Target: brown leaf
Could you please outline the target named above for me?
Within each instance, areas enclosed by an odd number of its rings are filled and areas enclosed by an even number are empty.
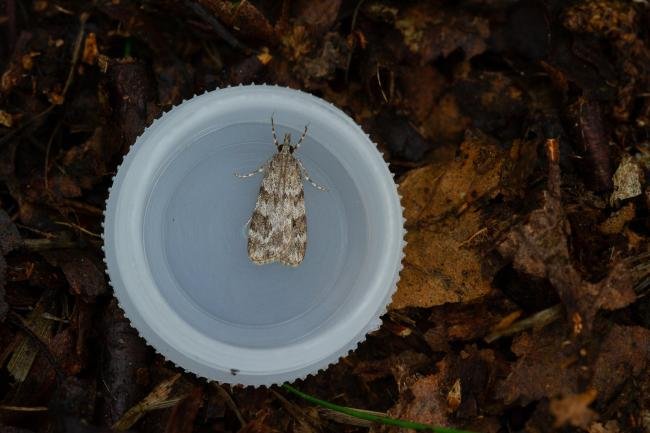
[[[426,153],[432,149],[432,145],[429,141],[425,140],[413,126],[409,118],[387,110],[383,110],[370,121],[369,131],[374,140],[381,146],[389,150],[391,157],[406,161],[415,162],[422,160]]]
[[[49,179],[49,186],[52,191],[58,195],[67,198],[74,198],[82,196],[82,191],[80,187],[72,177],[63,174],[59,174]]]
[[[400,82],[403,92],[403,104],[409,110],[411,115],[419,124],[424,123],[434,110],[437,101],[447,84],[444,76],[430,65],[422,65],[420,66],[411,66],[400,71]],[[421,91],[424,87],[428,91]]]
[[[454,412],[460,405],[462,401],[461,396],[462,395],[461,390],[461,383],[460,379],[456,379],[456,380],[449,391],[447,395],[447,399],[448,409],[450,412]]]
[[[451,92],[446,92],[439,100],[422,126],[424,136],[430,139],[438,141],[443,143],[448,142],[456,142],[462,139],[464,133],[472,124],[472,119],[468,116],[464,114],[461,108],[463,101],[459,101],[457,97]]]
[[[90,32],[86,37],[84,43],[83,53],[81,58],[83,62],[91,65],[95,63],[99,54],[97,43],[96,35],[94,32]]]
[[[585,429],[598,415],[588,407],[595,399],[597,395],[597,390],[591,389],[583,393],[568,395],[558,399],[551,400],[549,408],[550,412],[556,417],[555,427],[557,428],[569,423],[573,426]]]
[[[485,51],[487,47],[485,40],[490,36],[489,22],[485,19],[480,17],[467,15],[456,11],[443,11],[439,6],[426,3],[422,3],[411,7],[400,13],[395,23],[395,27],[401,32],[405,42],[411,51],[420,55],[422,63],[426,63],[440,56],[446,57],[460,47],[465,53],[465,58],[469,59]]]
[[[617,421],[613,420],[609,420],[604,424],[597,422],[591,424],[588,429],[588,433],[620,433],[620,430]]]
[[[194,427],[194,423],[199,410],[203,405],[203,392],[201,386],[194,386],[187,397],[183,399],[180,403],[174,406],[168,419],[165,433],[192,433]]]
[[[634,219],[636,212],[635,206],[633,202],[631,202],[626,205],[614,213],[607,219],[600,224],[599,224],[598,228],[601,233],[608,235],[614,235],[622,232],[626,224]]]
[[[258,412],[255,418],[247,423],[238,433],[279,433],[279,431],[274,427],[270,425],[271,419],[271,408],[264,408]]]
[[[46,356],[43,348],[39,348],[37,356],[34,360],[28,375],[22,383],[17,393],[13,396],[14,402],[33,402],[42,401],[43,397],[49,396],[53,388],[57,386],[56,392],[60,391],[61,384],[57,380],[57,371],[61,372],[73,382],[77,380],[74,376],[81,371],[83,362],[74,349],[76,335],[74,327],[68,326],[52,337],[40,335],[42,340],[47,341],[47,345],[50,356]],[[86,413],[91,412],[94,405],[94,399],[86,399],[90,395],[94,395],[94,387],[86,386],[84,393],[86,398],[83,402],[75,400],[76,405],[75,410]],[[49,322],[51,329],[56,322],[41,313],[42,322]],[[40,324],[36,321],[31,321],[30,328],[38,331]],[[65,395],[70,397],[68,402],[76,397],[68,389]],[[58,366],[56,371],[52,366],[51,359],[55,360]],[[60,402],[63,406],[66,402]]]
[[[459,73],[451,88],[452,92],[459,104],[460,111],[471,120],[472,127],[506,140],[521,138],[521,124],[529,110],[529,103],[526,92],[522,88],[511,76],[502,72],[470,71],[466,74]]]
[[[593,368],[594,374],[591,381],[591,386],[597,390],[599,400],[606,401],[615,395],[619,386],[631,377],[639,375],[650,365],[650,330],[637,326],[625,326],[615,325],[605,338]]]
[[[244,38],[262,41],[266,43],[274,43],[277,39],[273,28],[267,19],[257,7],[249,1],[232,2],[223,0],[201,0],[198,2],[215,14],[215,16],[227,26],[234,30]]]
[[[504,315],[516,308],[515,304],[503,299],[494,300],[489,297],[479,302],[440,305],[433,308],[429,320],[434,325],[424,333],[424,338],[433,351],[441,352],[449,350],[449,343],[477,339],[489,333],[494,326],[501,321]]]
[[[108,171],[107,166],[108,161],[115,155],[109,154],[110,148],[107,144],[111,141],[103,128],[100,127],[95,130],[90,138],[80,145],[72,147],[65,152],[62,162],[65,167],[67,174],[75,178],[78,185],[83,189],[90,189],[95,185],[102,180],[104,174]]]
[[[502,397],[507,405],[519,400],[523,404],[544,398],[559,399],[555,406],[558,419],[566,415],[562,420],[567,422],[570,412],[564,413],[561,406],[576,404],[575,397],[563,402],[561,398],[581,393],[580,384],[588,380],[589,388],[594,390],[599,402],[608,402],[619,390],[619,386],[631,378],[640,374],[644,371],[650,360],[650,331],[641,327],[627,327],[615,325],[607,335],[601,345],[597,339],[589,347],[598,353],[593,357],[589,357],[589,352],[571,339],[564,325],[558,323],[529,334],[521,334],[514,339],[511,349],[518,357],[507,378],[497,386],[497,396]]]
[[[294,67],[294,71],[308,83],[310,79],[317,80],[331,79],[334,75],[336,69],[341,69],[345,67],[348,51],[348,47],[344,39],[338,33],[330,32],[323,37],[319,46],[319,50],[314,57],[306,57]]]
[[[638,162],[636,161],[628,155],[624,155],[612,178],[613,186],[613,191],[610,198],[610,203],[614,204],[619,201],[638,196],[642,193],[643,177],[643,171]]]
[[[119,431],[123,431],[128,429],[132,426],[148,411],[153,410],[171,407],[176,405],[180,401],[180,397],[171,398],[170,396],[174,383],[181,377],[180,373],[178,373],[158,384],[145,398],[122,415],[120,419],[112,425],[112,428]]]
[[[363,361],[358,363],[354,369],[354,373],[366,382],[371,382],[380,378],[388,376],[392,376],[397,384],[398,391],[401,393],[410,386],[414,379],[415,374],[418,369],[430,364],[430,358],[423,354],[408,350],[395,354],[388,358],[374,361]]]
[[[450,424],[447,418],[447,401],[441,389],[440,376],[444,370],[439,374],[426,376],[416,381],[409,389],[409,393],[402,393],[396,405],[388,411],[388,415],[392,417],[412,421],[439,426],[445,426]],[[385,432],[389,429],[372,429],[371,432]],[[395,432],[404,433],[410,431],[405,429],[399,429]]]
[[[524,404],[546,397],[550,398],[561,395],[568,395],[578,392],[577,381],[579,375],[576,352],[578,351],[574,343],[566,340],[567,335],[563,324],[555,324],[538,331],[518,335],[514,340],[511,349],[518,357],[508,376],[497,387],[497,396],[504,399],[506,404],[510,404],[518,400]]]
[[[449,421],[447,415],[447,406],[446,393],[447,389],[446,380],[448,366],[446,359],[437,363],[438,373],[422,377],[418,379],[409,387],[408,392],[402,392],[396,405],[388,410],[388,415],[392,417],[412,421],[439,426],[449,426]],[[373,427],[370,431],[373,433],[385,432],[389,431],[387,427]],[[391,431],[402,433],[410,433],[409,429],[396,429]]]
[[[589,0],[581,3],[574,4],[565,11],[563,23],[567,28],[579,32],[592,32],[600,35],[607,36],[626,37],[626,35],[634,32],[637,25],[637,16],[636,11],[632,4],[609,0]]]
[[[499,252],[506,258],[512,258],[515,269],[539,278],[547,278],[556,289],[574,324],[574,333],[578,334],[585,330],[589,331],[596,313],[600,308],[617,309],[628,305],[636,299],[633,287],[635,275],[627,270],[627,265],[622,261],[613,266],[608,276],[596,284],[585,281],[572,264],[567,240],[570,234],[570,227],[562,206],[560,191],[559,147],[556,140],[548,140],[547,151],[549,155],[549,175],[547,189],[544,193],[543,206],[531,212],[527,221],[512,228],[498,247]]]
[[[17,343],[9,360],[6,366],[7,370],[17,382],[23,382],[27,379],[31,369],[40,351],[40,347],[30,338],[24,335],[19,335]],[[53,307],[53,298],[51,293],[45,292],[41,297],[27,318],[26,323],[38,338],[47,343],[50,340],[54,322],[43,317],[43,314],[49,312]]]
[[[98,263],[92,256],[85,252],[77,250],[71,250],[59,251],[55,250],[42,253],[53,266],[60,266],[70,286],[70,290],[73,294],[81,296],[88,301],[93,301],[96,297],[105,293],[107,288],[105,276],[103,270],[99,267]]]
[[[461,145],[461,156],[439,165],[431,165],[409,172],[400,185],[408,230],[407,237],[406,256],[400,282],[391,306],[396,309],[408,306],[427,307],[452,302],[466,302],[489,293],[492,289],[491,281],[496,269],[487,265],[483,255],[466,244],[469,239],[482,229],[484,223],[479,212],[468,205],[482,197],[494,195],[498,189],[504,157],[503,153],[495,143],[481,135],[469,135]]]
[[[341,6],[341,0],[300,0],[294,3],[295,13],[295,18],[298,23],[305,25],[311,34],[318,37],[328,31],[332,26],[337,18],[338,12]]]
[[[14,122],[14,116],[11,114],[3,110],[0,110],[0,125],[1,125],[5,127],[10,128],[13,126]]]
[[[283,35],[281,40],[284,54],[289,60],[296,61],[309,53],[313,49],[314,43],[304,26],[297,25],[292,27],[290,32]]]

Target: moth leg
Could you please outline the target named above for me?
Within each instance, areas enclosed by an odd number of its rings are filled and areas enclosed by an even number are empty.
[[[268,163],[268,161],[261,166],[257,169],[249,173],[245,174],[234,173],[235,176],[239,178],[248,178],[253,176],[264,171]]]
[[[310,125],[305,125],[305,127],[304,131],[298,141],[294,147],[294,149],[298,149],[298,148],[302,142],[306,135],[308,130],[308,126]]]
[[[305,179],[306,180],[315,188],[321,191],[327,191],[327,188],[314,182],[309,176],[307,171],[303,165],[301,160],[297,158],[296,159],[300,165],[301,171]]]
[[[273,119],[274,114],[274,112],[271,117],[272,132],[274,145],[277,147],[279,147],[279,145],[276,134],[274,122],[274,117]]]

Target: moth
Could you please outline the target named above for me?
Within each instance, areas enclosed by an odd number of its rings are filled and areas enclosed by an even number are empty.
[[[281,145],[277,139],[273,116],[271,116],[271,127],[273,139],[277,152],[258,169],[248,174],[234,174],[240,178],[247,178],[264,172],[255,207],[249,221],[247,250],[250,260],[257,265],[261,265],[276,262],[293,267],[298,266],[304,259],[307,243],[307,225],[303,183],[303,178],[319,191],[326,191],[325,187],[315,183],[309,176],[301,161],[295,154],[307,134],[308,124],[296,144],[291,142],[291,134],[285,134]]]

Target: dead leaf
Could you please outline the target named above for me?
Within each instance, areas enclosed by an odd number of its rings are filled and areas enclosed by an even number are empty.
[[[24,382],[26,379],[35,361],[40,349],[31,339],[24,335],[19,335],[17,344],[6,366],[7,370],[17,382]],[[52,321],[44,318],[43,314],[47,312],[53,307],[53,302],[51,293],[45,292],[27,318],[26,323],[35,334],[45,342],[49,342],[54,324]]]
[[[167,421],[165,433],[192,433],[197,415],[203,404],[203,394],[202,387],[197,385],[193,387],[187,396],[178,404],[173,407]]]
[[[358,363],[354,369],[354,373],[365,382],[368,383],[387,376],[392,376],[396,382],[398,390],[400,394],[412,384],[417,370],[432,363],[430,358],[424,354],[415,352],[410,350],[407,350],[388,357],[390,358],[373,361],[363,361]]]
[[[551,400],[549,408],[550,412],[556,417],[555,429],[569,423],[573,426],[585,429],[597,416],[596,412],[588,407],[595,399],[598,393],[593,389],[589,389],[583,393],[567,395],[561,398]]]
[[[396,405],[387,411],[388,416],[438,426],[449,426],[449,421],[447,415],[446,387],[445,383],[448,367],[447,362],[444,360],[436,364],[440,372],[419,378],[408,388],[408,392],[402,392]],[[371,433],[388,432],[388,427],[374,427],[370,431]],[[409,429],[396,429],[391,431],[402,433],[410,433]]]
[[[448,411],[453,412],[460,406],[461,402],[461,382],[459,377],[454,383],[448,393],[447,396]]]
[[[523,119],[527,116],[529,109],[529,101],[526,93],[512,76],[501,72],[490,72],[486,71],[476,72],[470,70],[466,75],[460,73],[450,89],[458,102],[461,113],[471,119],[471,127],[500,138],[502,140],[513,140],[520,139],[522,133],[520,126]],[[515,161],[522,165],[520,161]]]
[[[3,110],[0,110],[0,125],[4,126],[5,127],[10,128],[14,125],[14,120],[13,116],[9,113]]]
[[[431,349],[436,352],[448,352],[450,343],[477,339],[486,335],[503,320],[503,316],[514,318],[513,314],[521,314],[520,310],[508,315],[508,312],[518,308],[511,302],[504,299],[488,297],[477,302],[448,304],[437,306],[432,309],[429,320],[433,325],[424,334],[424,338]]]
[[[263,41],[268,44],[276,41],[276,36],[273,27],[261,11],[251,2],[246,0],[242,1],[234,2],[222,0],[200,0],[199,2],[216,16],[221,21],[240,35],[248,39]]]
[[[568,395],[578,392],[577,379],[579,375],[578,367],[575,363],[577,359],[577,349],[575,344],[567,340],[567,332],[564,324],[557,323],[531,333],[526,333],[516,336],[512,344],[511,349],[518,357],[509,374],[497,387],[496,393],[507,405],[519,400],[523,404],[544,398],[551,398],[561,395]]]
[[[40,56],[42,54],[39,52],[31,52],[27,54],[22,55],[21,64],[24,70],[29,71],[33,68],[34,64],[33,58]]]
[[[423,131],[423,135],[427,138],[443,143],[450,142],[456,142],[462,138],[464,133],[472,124],[472,120],[469,116],[465,115],[461,109],[461,103],[452,92],[446,92],[439,100],[422,126]]]
[[[617,421],[613,420],[609,420],[604,425],[599,422],[595,422],[590,425],[588,429],[588,433],[620,433],[620,430]]]
[[[295,16],[295,21],[305,26],[311,34],[317,37],[328,31],[334,23],[338,15],[338,12],[341,6],[341,0],[303,0],[294,2]]]
[[[388,149],[392,158],[412,162],[420,161],[433,146],[429,141],[425,140],[413,126],[409,118],[387,110],[383,110],[371,120],[369,129],[372,136],[378,144]]]
[[[399,80],[403,92],[402,105],[408,109],[411,115],[410,118],[414,118],[418,124],[424,123],[432,114],[440,96],[443,91],[448,84],[444,76],[433,67],[429,65],[421,65],[400,69]],[[428,91],[421,91],[424,87]]]
[[[305,27],[300,25],[291,27],[291,31],[282,36],[281,40],[285,57],[294,62],[306,55],[313,49],[314,44]]]
[[[405,43],[411,51],[420,55],[423,64],[435,59],[440,56],[446,57],[458,48],[462,49],[465,54],[465,59],[469,59],[485,51],[487,47],[485,40],[489,37],[490,33],[488,21],[481,17],[466,15],[458,12],[452,13],[445,11],[438,6],[426,3],[422,3],[412,6],[400,13],[395,23],[395,27],[401,32]]]
[[[642,193],[643,171],[637,161],[636,161],[628,155],[624,155],[619,165],[612,178],[613,185],[614,189],[610,198],[610,203],[614,204],[618,201],[638,196]]]
[[[99,54],[99,50],[97,44],[96,34],[94,32],[90,32],[85,38],[83,52],[81,57],[83,62],[91,65],[95,63]]]
[[[257,413],[255,418],[247,423],[243,428],[238,431],[238,433],[280,433],[276,428],[269,425],[271,421],[271,408],[264,408]]]
[[[108,154],[107,143],[110,139],[103,128],[99,127],[93,133],[89,139],[85,141],[81,145],[72,147],[65,152],[62,162],[65,167],[67,174],[75,179],[77,184],[83,189],[89,190],[102,179],[101,175],[107,172],[107,159],[110,159],[112,155]]]
[[[70,286],[71,293],[82,297],[87,301],[93,302],[96,297],[105,293],[107,288],[105,276],[102,268],[100,268],[96,260],[85,252],[76,250],[55,251],[43,252],[49,263],[55,266],[60,266]]]
[[[119,431],[123,431],[128,429],[134,425],[146,412],[153,410],[166,408],[175,406],[184,396],[169,398],[174,384],[180,377],[180,372],[171,377],[161,382],[141,401],[126,412],[122,416],[117,422],[113,424],[112,428]]]
[[[559,148],[556,140],[548,140],[547,149],[549,157],[549,175],[547,189],[544,194],[542,207],[531,212],[527,221],[512,228],[498,247],[499,252],[506,258],[511,258],[516,269],[538,278],[547,278],[556,289],[574,324],[574,333],[579,334],[585,329],[589,331],[596,313],[600,308],[617,309],[628,305],[637,298],[633,288],[635,275],[627,271],[627,265],[623,262],[619,262],[614,265],[606,278],[595,284],[585,281],[572,264],[567,240],[570,234],[570,227],[562,206],[560,190]]]
[[[634,203],[631,202],[612,214],[609,218],[601,223],[598,228],[601,233],[608,235],[614,235],[622,232],[626,224],[634,219],[636,212]]]
[[[467,302],[489,293],[492,289],[491,280],[497,269],[491,269],[480,252],[466,245],[466,241],[482,229],[484,223],[479,211],[469,205],[476,200],[497,193],[504,156],[498,145],[480,134],[470,134],[461,145],[461,156],[441,164],[431,165],[409,172],[400,185],[408,230],[407,235],[406,257],[397,292],[390,307],[396,309],[408,306],[429,307],[450,302]]]
[[[12,91],[12,89],[20,83],[24,75],[22,67],[18,61],[12,61],[6,68],[4,72],[0,78],[0,92],[7,94]]]
[[[263,47],[260,51],[260,52],[257,56],[257,58],[262,65],[266,65],[272,61],[273,57],[270,53],[270,51],[267,47]]]
[[[650,330],[637,326],[626,326],[614,325],[605,338],[593,368],[594,374],[591,381],[591,387],[597,390],[599,400],[606,401],[616,394],[619,386],[631,377],[641,374],[650,364]]]
[[[64,174],[57,174],[59,175],[52,176],[49,180],[48,185],[53,192],[63,197],[68,198],[74,198],[79,197],[83,194],[81,188],[72,177]]]
[[[625,37],[634,32],[637,25],[637,14],[635,9],[632,4],[625,2],[594,0],[590,0],[572,5],[565,11],[563,23],[567,28],[579,32],[591,32],[605,36]]]
[[[345,66],[348,52],[349,49],[345,41],[338,33],[330,32],[323,37],[319,46],[319,52],[313,57],[304,57],[298,64],[294,66],[294,70],[297,76],[302,76],[304,81],[307,83],[311,80],[318,80],[331,79],[338,68],[342,70]]]
[[[57,91],[53,91],[48,93],[47,92],[47,96],[49,101],[52,105],[61,105],[63,104],[65,100],[65,96]]]
[[[468,346],[458,354],[449,354],[436,364],[437,373],[422,376],[418,374],[413,376],[408,386],[400,392],[399,400],[388,412],[388,416],[439,426],[448,426],[452,423],[450,414],[454,412],[454,419],[469,419],[476,418],[480,412],[479,408],[486,406],[488,402],[486,395],[491,395],[495,378],[503,374],[504,363],[489,349],[480,350],[473,346]],[[375,427],[371,432],[400,432],[407,433],[405,429],[390,429],[386,427]]]

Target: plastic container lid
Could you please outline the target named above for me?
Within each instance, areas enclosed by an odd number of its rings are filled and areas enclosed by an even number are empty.
[[[119,168],[107,202],[104,226],[104,246],[108,274],[121,308],[142,337],[161,354],[189,372],[223,382],[250,385],[268,385],[294,380],[316,372],[353,350],[369,331],[376,330],[396,287],[403,256],[404,224],[400,199],[392,176],[375,145],[353,120],[331,104],[304,92],[272,86],[253,85],[216,90],[187,100],[155,121],[137,140]],[[308,123],[309,131],[297,153],[314,181],[329,188],[323,193],[304,181],[308,239],[306,257],[300,266],[293,268],[276,263],[258,266],[247,257],[247,223],[254,207],[263,175],[240,179],[233,174],[251,172],[277,152],[272,140],[270,118],[273,112],[279,139],[288,131],[296,141]]]

